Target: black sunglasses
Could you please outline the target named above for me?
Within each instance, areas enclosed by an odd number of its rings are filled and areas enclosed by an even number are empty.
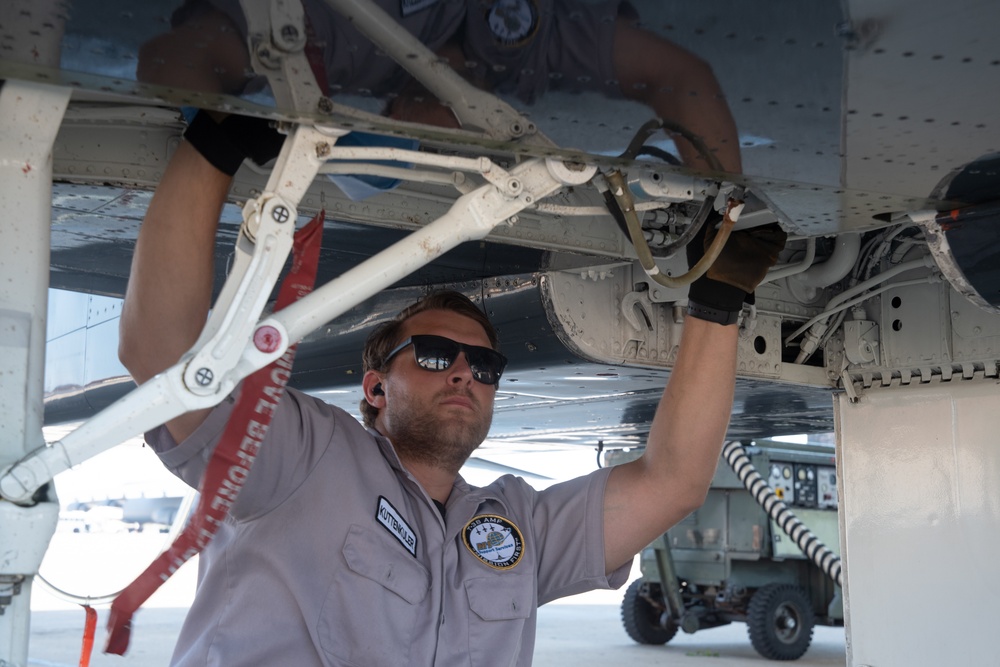
[[[500,353],[490,348],[463,344],[445,337],[434,335],[413,335],[405,340],[388,354],[384,364],[388,364],[395,355],[408,346],[413,345],[415,362],[423,369],[435,372],[447,370],[457,358],[460,352],[464,352],[474,380],[487,385],[497,385],[508,360]]]

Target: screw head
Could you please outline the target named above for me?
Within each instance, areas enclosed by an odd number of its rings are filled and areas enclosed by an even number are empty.
[[[290,217],[290,213],[287,207],[281,205],[277,205],[272,210],[272,218],[275,222],[284,223],[288,221]]]
[[[195,374],[195,381],[200,386],[207,386],[211,384],[214,378],[213,372],[208,367],[204,367],[197,370]]]
[[[280,33],[282,38],[290,42],[293,42],[299,38],[299,32],[295,25],[288,24],[286,25],[282,26]]]

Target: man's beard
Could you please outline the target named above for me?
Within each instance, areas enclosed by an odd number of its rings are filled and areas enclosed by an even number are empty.
[[[403,401],[397,400],[392,402],[392,409],[386,408],[386,421],[391,431],[390,438],[401,461],[419,462],[452,472],[457,474],[476,448],[483,442],[489,431],[492,419],[492,412],[474,421],[453,419],[439,410],[427,411],[415,401]],[[462,394],[472,401],[477,409],[482,409],[481,404],[468,394]]]

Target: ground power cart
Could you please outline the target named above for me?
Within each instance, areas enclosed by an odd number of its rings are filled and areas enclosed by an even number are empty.
[[[739,465],[727,447],[704,504],[641,553],[641,576],[626,589],[621,612],[625,630],[634,641],[646,644],[666,644],[681,630],[691,633],[735,622],[746,622],[751,645],[766,659],[795,660],[802,656],[810,645],[814,625],[843,625],[842,593],[828,567],[833,560],[839,576],[838,501],[833,446],[812,444],[802,445],[765,441],[742,445],[744,469],[755,470],[780,502],[771,501],[771,517],[761,506],[730,465]],[[799,545],[805,527],[813,534],[807,550],[814,552],[816,542],[828,550],[822,568],[807,557]],[[795,541],[786,534],[772,515],[788,528],[789,513],[802,524]],[[761,499],[763,486],[758,481],[756,497]],[[786,513],[780,516],[773,508],[782,507]]]

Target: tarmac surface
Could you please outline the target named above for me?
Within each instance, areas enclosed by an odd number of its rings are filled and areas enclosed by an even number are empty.
[[[737,623],[688,635],[680,633],[666,646],[636,645],[625,633],[620,618],[620,604],[624,590],[592,592],[550,603],[539,610],[534,666],[539,667],[607,667],[611,665],[689,667],[742,667],[778,664],[760,657],[750,645],[745,624]],[[58,532],[41,571],[54,585],[90,596],[120,589],[150,562],[162,545],[162,536],[153,534],[84,535]],[[186,565],[136,614],[131,647],[125,657],[103,655],[101,651],[106,636],[103,629],[108,606],[99,607],[98,631],[90,667],[139,667],[167,665],[174,643],[194,591],[196,568],[193,562]],[[37,585],[32,592],[32,609],[28,667],[74,667],[79,664],[84,615],[81,607],[62,602]],[[810,649],[803,658],[791,664],[801,667],[842,666],[846,664],[844,628],[816,627]]]
[[[618,605],[581,603],[553,603],[540,609],[534,663],[535,667],[604,667],[622,665],[633,667],[748,667],[780,664],[764,659],[755,652],[747,637],[745,624],[738,624],[707,630],[691,635],[680,634],[666,646],[645,646],[636,644],[629,639],[621,625]],[[167,665],[172,647],[186,610],[174,608],[144,609],[137,621],[131,648],[125,658],[100,653],[106,609],[100,613],[98,636],[91,662],[92,667],[122,667]],[[74,667],[79,664],[81,635],[84,615],[82,611],[46,611],[33,614],[28,667]],[[846,664],[843,628],[816,627],[810,650],[798,661],[786,664],[802,667],[842,667]]]

